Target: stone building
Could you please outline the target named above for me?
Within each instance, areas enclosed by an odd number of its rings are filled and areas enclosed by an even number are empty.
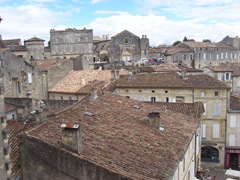
[[[94,51],[94,55],[96,60],[104,61],[109,62],[117,62],[122,61],[135,60],[143,58],[148,58],[149,54],[149,40],[146,35],[142,35],[142,38],[139,37],[127,30],[125,30],[115,35],[109,40],[98,41],[94,43],[94,48],[93,46]]]
[[[68,28],[69,29],[63,30],[59,30],[51,29],[50,32],[50,39],[51,57],[54,59],[59,58],[63,59],[64,58],[69,58],[67,59],[73,58],[82,54],[83,54],[89,63],[92,63],[93,57],[93,30],[91,29],[87,29],[85,28],[80,30]]]
[[[24,59],[26,62],[30,63],[30,61],[43,59],[48,56],[46,54],[45,56],[44,43],[45,40],[35,37],[31,38],[26,40],[24,40],[24,44],[23,46],[20,39],[17,39],[3,40],[4,44],[11,49],[11,52],[15,54],[17,56]]]
[[[231,37],[227,36],[223,38],[219,43],[229,46],[231,46],[237,49],[240,49],[240,38],[238,36],[234,37]]]
[[[224,83],[206,74],[192,74],[188,75],[185,73],[180,74],[169,72],[166,73],[162,72],[158,72],[160,73],[136,74],[125,76],[120,76],[120,77],[116,86],[116,91],[118,95],[137,100],[147,102],[170,102],[177,103],[181,102],[192,103],[198,101],[203,102],[205,111],[202,117],[202,128],[203,132],[202,137],[202,164],[208,166],[213,166],[224,167],[225,157],[225,143],[226,139],[225,132],[227,113],[229,107],[230,87]],[[206,153],[211,151],[211,154]]]
[[[183,52],[179,59],[173,59],[174,62],[180,62],[189,65],[187,66],[191,66],[194,68],[200,69],[205,66],[210,65],[218,65],[219,63],[234,62],[239,62],[240,60],[240,50],[233,47],[217,43],[200,42],[186,41],[188,42],[183,42],[176,46],[179,47],[191,49],[193,53],[189,53],[189,51],[185,53]]]
[[[230,168],[234,170],[240,170],[240,131],[239,133],[240,125],[240,96],[236,94],[232,94],[231,96],[230,107],[228,111],[227,117],[226,132],[226,159],[225,168],[228,169]]]
[[[197,157],[199,156],[201,140],[201,113],[200,108],[194,116],[172,111],[170,109],[166,111],[159,107],[109,93],[105,93],[97,97],[88,96],[70,107],[53,115],[51,119],[45,123],[21,135],[20,140],[21,167],[23,180],[28,179],[50,179],[67,180],[80,179],[91,180],[96,179],[105,180],[120,179],[124,180],[131,179],[170,179],[174,180],[181,179],[194,179],[197,165]]]

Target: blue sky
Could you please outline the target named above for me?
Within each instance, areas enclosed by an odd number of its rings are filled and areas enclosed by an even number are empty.
[[[81,29],[85,27],[88,29],[93,29],[93,36],[101,36],[107,34],[111,37],[124,30],[128,30],[138,36],[147,35],[150,41],[150,45],[155,46],[162,44],[170,45],[177,40],[181,40],[185,37],[199,41],[205,39],[209,39],[214,42],[219,42],[227,35],[234,37],[240,35],[240,0],[0,0],[0,15],[3,20],[0,24],[0,33],[3,39],[13,39],[15,38],[28,39],[35,36],[44,39],[46,43],[49,39],[50,29],[64,30],[66,28],[73,28]]]

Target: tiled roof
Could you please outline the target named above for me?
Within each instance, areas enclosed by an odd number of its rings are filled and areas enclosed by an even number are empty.
[[[45,40],[35,37],[25,40],[24,41],[24,42],[37,41],[45,41]]]
[[[139,68],[140,73],[141,72],[170,72],[168,71],[175,72],[180,72],[184,69],[187,72],[203,72],[203,71],[198,69],[182,66],[178,65],[175,63],[169,63],[165,64],[166,63],[162,64],[150,66],[142,67]]]
[[[164,110],[170,110],[187,115],[195,117],[201,118],[203,113],[205,112],[204,107],[202,102],[188,103],[181,103],[163,102],[144,102],[147,103],[152,104],[163,109]]]
[[[234,70],[232,68],[225,64],[223,65],[222,63],[221,65],[211,66],[207,66],[205,67],[215,72],[231,72]]]
[[[179,44],[181,47],[181,44],[184,44],[190,47],[195,48],[223,48],[234,49],[233,47],[227,46],[223,44],[218,43],[202,42],[186,41],[188,42],[183,42]]]
[[[61,146],[61,124],[70,123],[80,125],[82,134],[82,142],[83,150],[80,154],[76,154],[76,158],[80,158],[88,161],[130,179],[160,179],[165,180],[170,178],[174,171],[180,159],[184,154],[190,140],[199,124],[200,120],[195,118],[171,111],[163,111],[162,108],[149,104],[126,98],[121,96],[105,93],[104,96],[98,97],[95,101],[87,97],[77,103],[65,111],[57,113],[54,118],[48,121],[37,128],[27,133],[31,138],[35,138],[50,145],[58,148],[62,151],[68,151]],[[160,123],[164,130],[162,131],[148,126],[148,118],[147,116],[149,112],[160,112]],[[84,112],[92,112],[94,116],[87,116]],[[134,106],[140,107],[140,109],[134,108]]]
[[[21,39],[19,38],[17,39],[11,39],[3,40],[4,44],[7,46],[8,46],[15,45],[13,46],[17,45],[21,45]]]
[[[20,45],[22,46],[15,46],[11,47],[11,51],[13,52],[24,51],[28,51],[28,49],[24,46]]]
[[[21,171],[20,168],[20,160],[19,143],[20,143],[18,138],[18,134],[29,129],[35,125],[31,124],[25,124],[17,120],[8,120],[7,123],[7,129],[8,129],[10,133],[9,144],[11,148],[10,157],[11,162],[12,160],[13,165],[11,170],[14,177],[19,176]]]
[[[72,71],[66,76],[61,81],[51,88],[50,87],[49,92],[76,93],[84,92],[83,91],[84,89],[87,90],[91,89],[94,85],[93,83],[91,86],[92,81],[93,82],[98,82],[94,84],[98,86],[100,81],[101,82],[105,82],[105,83],[109,82],[112,78],[111,70],[84,70],[82,71]],[[119,70],[119,74],[128,74],[128,71],[124,70]],[[103,84],[99,84],[101,85],[105,85]]]
[[[231,93],[230,100],[230,109],[233,110],[240,110],[240,95],[232,94]]]
[[[184,78],[176,73],[157,73],[155,74],[140,74],[124,76],[121,76],[119,80],[118,81],[117,87],[132,87],[153,88],[209,88],[207,89],[215,88],[227,89],[231,88],[224,83],[210,76],[205,74],[189,75],[188,75]]]
[[[42,70],[47,70],[55,66],[57,66],[66,61],[73,61],[69,59],[45,59],[46,60],[42,60],[32,61],[31,63],[36,69],[41,71]]]
[[[180,52],[181,53],[189,53],[194,52],[192,50],[188,48],[176,47],[172,47],[172,48],[167,50],[165,53],[165,55],[172,55]]]

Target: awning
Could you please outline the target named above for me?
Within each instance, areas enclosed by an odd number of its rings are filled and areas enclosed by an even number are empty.
[[[229,169],[224,173],[227,175],[234,177],[240,178],[240,171],[235,170],[231,170]]]

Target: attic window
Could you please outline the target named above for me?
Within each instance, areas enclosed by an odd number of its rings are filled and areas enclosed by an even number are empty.
[[[166,91],[165,89],[165,93],[168,93],[167,89]]]
[[[90,116],[92,116],[95,115],[91,112],[84,112],[85,115]]]
[[[139,92],[142,92],[142,90],[139,90]]]
[[[124,41],[126,43],[128,43],[128,38],[125,38]]]
[[[152,93],[155,93],[154,89],[153,91],[152,89]]]

